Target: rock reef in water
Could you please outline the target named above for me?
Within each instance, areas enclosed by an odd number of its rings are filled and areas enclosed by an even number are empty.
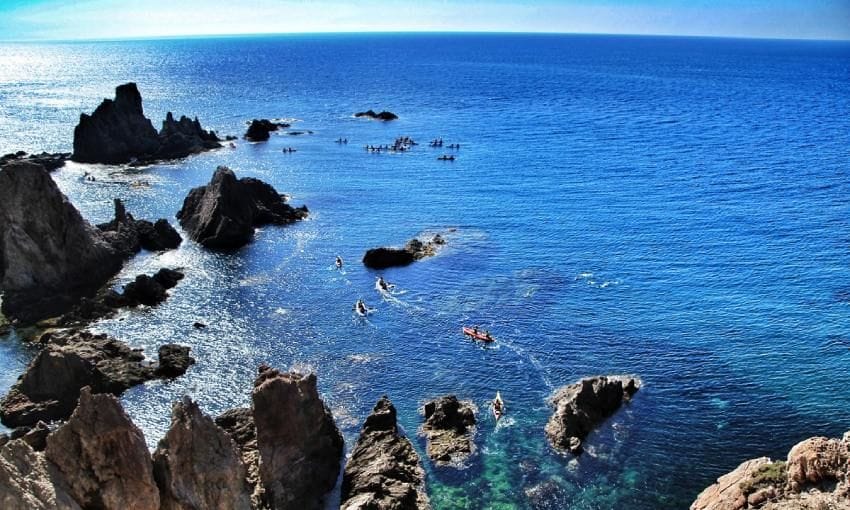
[[[109,242],[125,257],[129,257],[137,253],[142,249],[150,251],[163,251],[175,249],[181,244],[182,239],[174,227],[165,219],[159,219],[155,223],[145,220],[137,220],[128,212],[120,199],[114,199],[115,218],[107,223],[99,224],[98,228],[102,231]]]
[[[286,123],[273,122],[267,119],[253,119],[244,137],[248,141],[267,141],[270,137],[270,132],[277,131],[281,128],[287,128],[291,126]]]
[[[427,455],[438,465],[457,465],[464,461],[474,450],[473,436],[476,422],[474,404],[469,401],[459,401],[455,395],[449,395],[427,402],[424,407],[425,422],[420,429],[427,439]]]
[[[341,510],[428,510],[430,506],[425,490],[425,473],[418,456],[410,441],[399,433],[396,418],[396,409],[385,395],[376,404],[372,412],[366,419],[357,442],[346,465],[342,485]]]
[[[388,111],[384,111],[377,113],[371,109],[364,112],[359,112],[354,115],[358,118],[362,117],[366,117],[371,119],[385,121],[389,121],[398,119],[397,115],[393,113]]]
[[[256,227],[271,224],[281,225],[290,223],[306,218],[308,211],[306,207],[292,208],[286,201],[273,187],[257,179],[249,178],[237,179],[233,171],[226,167],[218,167],[208,185],[194,188],[185,199],[182,209],[178,212],[177,217],[192,239],[210,249],[227,250],[236,249],[243,246],[252,240]]]
[[[159,443],[153,455],[154,476],[160,490],[161,510],[203,509],[218,510],[250,510],[251,504],[249,488],[246,482],[246,472],[238,448],[231,437],[209,417],[202,413],[199,407],[187,397],[173,405],[171,425],[166,435]]]
[[[24,151],[20,151],[0,156],[0,167],[15,161],[24,162],[28,162],[43,166],[48,172],[52,172],[63,166],[67,160],[71,158],[71,153],[51,153],[43,152],[40,154],[29,154]]]
[[[213,131],[205,131],[197,118],[192,120],[184,116],[175,121],[170,111],[163,122],[161,130],[157,132],[150,120],[144,116],[141,96],[135,83],[128,83],[117,87],[114,100],[105,99],[91,115],[81,114],[79,124],[75,127],[72,160],[79,162],[90,163],[121,164],[133,161],[146,162],[180,158],[207,150],[221,147],[220,140]]]
[[[333,488],[338,477],[343,449],[343,440],[330,412],[318,395],[316,378],[314,374],[283,373],[267,367],[262,367],[254,385],[252,396],[254,421],[257,435],[257,444],[260,458],[259,472],[264,491],[263,498],[267,505],[278,510],[317,510],[322,508],[325,494]]]
[[[82,388],[90,387],[92,392],[119,395],[128,388],[158,377],[174,377],[182,374],[194,361],[189,355],[189,350],[170,348],[159,352],[164,357],[159,365],[145,363],[143,354],[104,334],[96,335],[86,332],[71,332],[65,334],[45,333],[38,342],[44,346],[0,403],[0,419],[7,426],[14,427],[35,425],[39,420],[48,421],[67,419],[75,408]]]
[[[716,483],[705,489],[691,506],[690,510],[730,510],[753,509],[773,510],[822,509],[839,509],[850,508],[850,431],[841,439],[816,437],[805,440],[794,446],[789,453],[786,461],[773,461],[766,457],[746,461],[731,472],[720,477]]]
[[[556,408],[545,428],[546,435],[551,445],[558,450],[579,454],[582,450],[582,442],[590,432],[619,409],[623,402],[630,400],[640,387],[640,383],[637,379],[611,376],[600,376],[583,379],[577,383],[559,388],[549,402]]]
[[[0,222],[4,227],[0,235],[0,289],[4,294],[2,313],[26,324],[67,311],[83,297],[92,295],[108,280],[120,270],[124,257],[110,242],[108,237],[88,223],[62,193],[42,166],[28,162],[14,162],[0,168]]]
[[[406,266],[418,260],[435,255],[439,247],[445,244],[444,238],[440,234],[436,234],[431,240],[424,242],[415,238],[407,242],[404,248],[400,249],[396,248],[381,247],[368,250],[365,254],[362,261],[365,266],[374,269],[385,269],[391,267]]]

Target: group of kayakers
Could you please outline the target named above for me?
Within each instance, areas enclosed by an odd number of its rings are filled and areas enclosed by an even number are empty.
[[[462,330],[464,334],[474,339],[489,343],[495,341],[489,331],[481,329],[477,324],[472,327],[463,327]],[[498,390],[496,395],[491,403],[491,407],[494,417],[497,422],[504,416],[506,410],[504,402]],[[363,299],[359,297],[354,306],[354,311],[361,316],[366,316],[374,310],[367,306]],[[375,288],[381,292],[388,292],[396,286],[384,279],[382,275],[379,275],[376,280]],[[344,263],[342,257],[337,255],[335,261],[335,266],[337,270],[342,270]]]

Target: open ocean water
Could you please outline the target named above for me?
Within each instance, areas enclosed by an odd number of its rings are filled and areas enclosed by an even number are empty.
[[[683,509],[717,477],[756,455],[783,457],[793,444],[812,435],[837,436],[850,428],[850,54],[849,43],[652,37],[524,35],[396,35],[378,34],[0,45],[0,151],[70,151],[75,123],[124,81],[138,82],[147,115],[158,126],[167,111],[195,116],[220,134],[242,135],[251,118],[288,118],[302,135],[276,135],[267,143],[238,145],[171,164],[132,169],[70,164],[53,176],[82,213],[94,223],[111,219],[113,198],[121,197],[135,217],[172,219],[190,188],[206,183],[217,165],[229,165],[240,176],[257,176],[311,209],[310,221],[258,231],[255,242],[234,254],[214,254],[186,241],[178,251],[140,255],[125,267],[116,284],[161,267],[185,267],[187,276],[159,308],[132,311],[94,326],[154,355],[160,343],[190,344],[198,362],[183,378],[133,388],[121,399],[153,448],[169,425],[171,402],[188,393],[211,415],[248,402],[257,365],[311,368],[350,448],[373,403],[386,392],[398,408],[400,423],[422,454],[425,442],[416,435],[424,400],[451,392],[478,403],[477,453],[464,469],[426,467],[434,508]],[[645,386],[629,404],[586,440],[587,452],[577,459],[552,453],[543,435],[552,389],[591,374],[639,375]],[[388,300],[374,290],[375,273],[358,263],[366,249],[449,228],[448,245],[437,257],[382,273],[399,291]],[[13,335],[0,341],[0,391],[6,391],[33,355]],[[388,144],[402,134],[422,143],[408,154],[370,154],[364,144]],[[459,328],[473,322],[491,330],[499,342],[486,350],[464,339]],[[509,416],[496,428],[486,406],[498,389],[507,401]],[[367,108],[393,110],[401,119],[385,124],[351,117]],[[461,146],[454,163],[435,160],[449,151],[429,148],[426,141],[438,137]],[[365,321],[353,316],[350,307],[359,297],[378,310]],[[347,261],[344,273],[332,269],[337,253]],[[86,170],[98,176],[94,184],[81,179]],[[196,332],[195,320],[210,326]]]

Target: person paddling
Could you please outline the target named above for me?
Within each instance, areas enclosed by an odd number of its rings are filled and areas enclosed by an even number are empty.
[[[343,265],[343,260],[340,256],[336,256],[335,264],[337,269],[342,269]]]

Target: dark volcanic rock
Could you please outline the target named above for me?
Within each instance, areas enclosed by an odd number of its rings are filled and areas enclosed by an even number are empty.
[[[363,264],[372,269],[384,269],[389,267],[406,266],[417,260],[427,257],[435,255],[438,247],[444,245],[445,241],[443,237],[437,234],[430,240],[424,243],[418,239],[413,239],[407,242],[403,249],[382,247],[371,249],[367,251],[363,258]]]
[[[88,386],[96,393],[109,393],[117,395],[131,387],[157,377],[156,367],[146,363],[141,352],[103,334],[97,336],[87,332],[72,332],[64,335],[45,333],[39,342],[46,345],[37,355],[0,403],[0,419],[5,425],[13,427],[34,425],[38,420],[49,421],[66,419],[76,406],[81,388]]]
[[[393,120],[398,119],[397,115],[393,113],[388,111],[384,111],[377,113],[370,109],[370,110],[363,112],[359,112],[355,114],[355,117],[365,117],[377,120],[385,121],[389,121]]]
[[[139,227],[140,243],[142,248],[149,251],[163,251],[175,249],[181,244],[182,239],[176,229],[165,219],[160,219],[151,225],[150,222],[143,220],[138,221]]]
[[[200,410],[187,396],[182,401],[173,404],[171,426],[153,454],[154,475],[160,490],[161,510],[205,509],[226,510],[247,510],[251,508],[249,488],[245,480],[245,468],[236,445],[229,435]]]
[[[108,241],[104,235],[87,222],[61,192],[43,167],[29,162],[14,162],[0,168],[0,224],[4,227],[0,233],[0,289],[4,294],[2,313],[8,317],[27,323],[63,313],[71,308],[83,297],[92,295],[121,268],[123,257]]]
[[[176,248],[181,244],[182,240],[178,232],[164,219],[159,219],[155,224],[145,220],[137,220],[128,212],[120,199],[114,199],[115,218],[109,222],[98,225],[108,242],[120,253],[125,257],[129,257],[137,253],[143,248],[149,251],[163,251]]]
[[[545,427],[546,436],[555,449],[569,451],[574,454],[582,452],[582,442],[591,431],[620,408],[623,402],[630,400],[640,387],[640,382],[635,378],[599,376],[584,379],[574,384],[565,386],[556,391],[550,402],[556,409]]]
[[[289,124],[273,122],[267,119],[253,119],[244,137],[246,139],[250,141],[267,141],[270,137],[270,132],[283,128],[289,127]]]
[[[29,154],[23,151],[16,152],[0,156],[0,168],[5,165],[14,161],[24,161],[29,162],[43,166],[48,172],[52,172],[57,169],[63,166],[70,157],[71,153],[49,153],[43,152],[40,154]]]
[[[396,409],[385,395],[377,403],[372,412],[367,418],[344,472],[341,497],[341,510],[369,509],[374,510],[423,510],[431,508],[424,490],[425,472],[421,465],[419,457],[409,440],[399,434],[396,419]]]
[[[79,404],[70,419],[47,438],[46,458],[59,468],[68,486],[70,495],[84,508],[96,508],[106,510],[159,510],[159,491],[154,481],[151,458],[142,433],[130,420],[115,397],[110,395],[93,395],[87,387],[80,392]]]
[[[294,208],[287,204],[284,198],[266,183],[252,178],[237,179],[234,173],[226,167],[218,167],[209,184],[193,189],[186,198],[177,218],[191,238],[208,248],[225,250],[238,248],[248,243],[253,237],[255,227],[267,224],[285,224],[304,219],[308,213],[306,207]]]
[[[310,510],[322,508],[324,495],[333,488],[338,476],[343,448],[343,439],[334,422],[331,414],[318,395],[316,376],[282,372],[262,366],[256,381],[252,396],[258,448],[261,459],[259,469],[263,487],[265,491],[264,500],[269,506],[278,510]]]
[[[183,375],[191,365],[195,364],[195,359],[190,356],[190,348],[187,346],[183,346],[176,344],[166,344],[159,347],[158,354],[159,365],[155,371],[155,376],[166,378],[174,378]]]
[[[72,160],[80,162],[114,164],[126,163],[132,161],[152,161],[185,157],[202,151],[220,147],[219,140],[215,133],[203,130],[197,119],[193,120],[183,117],[177,122],[169,111],[160,132],[156,131],[151,121],[144,116],[141,96],[135,83],[128,83],[117,87],[114,100],[105,99],[91,115],[82,114],[74,132],[74,149]]]
[[[426,403],[424,407],[425,422],[422,426],[422,433],[427,437],[427,454],[437,465],[453,464],[457,465],[468,457],[474,451],[473,435],[476,421],[473,403],[468,401],[459,401],[455,395],[449,395]]]

